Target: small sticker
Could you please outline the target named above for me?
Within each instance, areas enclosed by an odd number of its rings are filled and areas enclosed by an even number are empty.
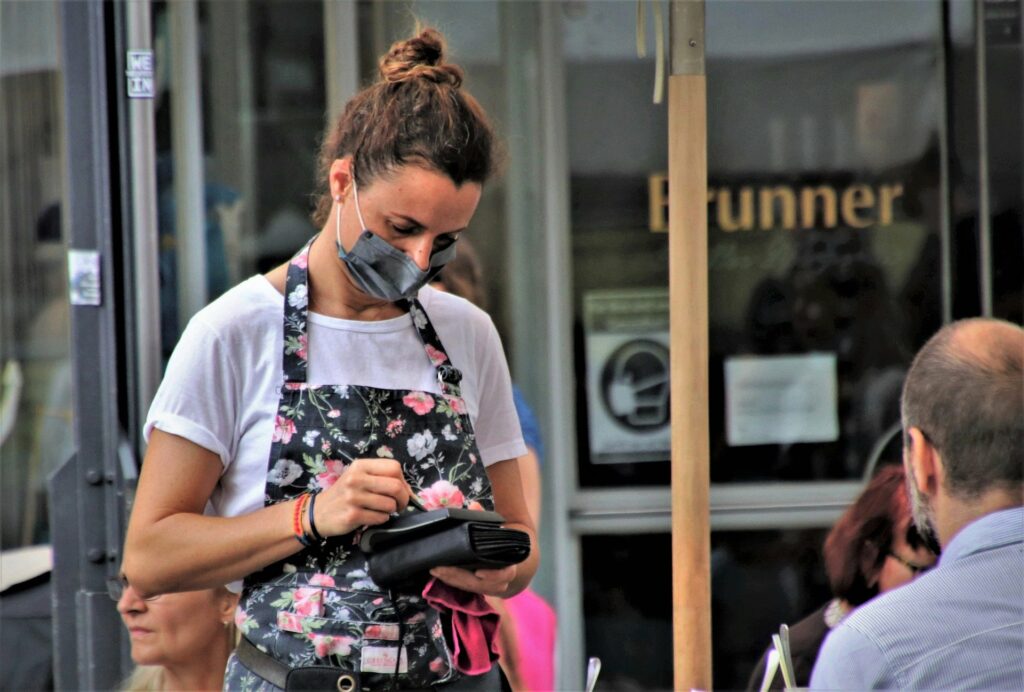
[[[398,647],[386,647],[366,646],[361,649],[360,671],[366,673],[383,673],[394,674],[396,670],[396,663],[398,668],[397,673],[402,674],[407,673],[408,669],[407,653],[405,648],[401,648],[401,663],[398,662],[399,651]]]
[[[399,641],[399,626],[396,624],[373,624],[366,626],[364,633],[364,639],[368,639],[390,641]]]
[[[100,253],[94,250],[81,250],[69,249],[68,254],[69,300],[71,305],[99,306],[101,304]]]
[[[127,94],[129,98],[153,99],[155,95],[155,82],[154,78],[155,68],[153,50],[129,50],[126,59],[127,68],[125,73]]]

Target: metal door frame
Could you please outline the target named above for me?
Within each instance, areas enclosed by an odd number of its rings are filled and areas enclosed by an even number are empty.
[[[63,97],[65,224],[70,250],[98,252],[100,264],[100,305],[71,305],[71,353],[76,454],[49,477],[50,519],[54,558],[53,616],[55,680],[58,689],[114,689],[130,666],[126,633],[107,593],[105,580],[119,570],[121,540],[125,529],[125,493],[134,477],[134,455],[121,425],[127,404],[122,386],[126,365],[124,334],[132,329],[120,317],[131,314],[126,287],[130,271],[130,248],[122,240],[125,220],[118,190],[119,154],[125,147],[124,122],[114,104],[123,82],[113,77],[125,64],[114,55],[123,34],[123,10],[97,0],[60,4]]]

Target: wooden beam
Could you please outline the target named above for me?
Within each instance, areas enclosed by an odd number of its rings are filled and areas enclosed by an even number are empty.
[[[703,1],[675,0],[671,8],[672,73],[668,83],[669,135],[669,237],[671,365],[671,425],[674,670],[674,686],[676,690],[711,689],[710,538],[709,509],[708,310],[706,79],[704,73]]]

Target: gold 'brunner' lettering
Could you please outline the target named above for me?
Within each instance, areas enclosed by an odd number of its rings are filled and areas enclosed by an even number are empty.
[[[839,190],[828,184],[802,186],[798,188],[786,185],[742,186],[738,188],[723,186],[708,189],[709,218],[711,224],[726,232],[781,229],[787,230],[821,228],[830,229],[842,225],[851,228],[891,225],[894,218],[893,203],[905,193],[903,183],[880,184],[876,186],[861,183],[855,183]],[[649,191],[650,231],[668,231],[668,187],[666,174],[654,174],[649,177]]]

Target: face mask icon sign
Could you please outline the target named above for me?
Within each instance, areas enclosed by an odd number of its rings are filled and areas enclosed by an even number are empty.
[[[669,420],[669,351],[663,344],[647,339],[637,339],[624,344],[614,351],[602,370],[601,379],[602,400],[609,415],[621,425],[635,431],[649,431],[667,424]]]

